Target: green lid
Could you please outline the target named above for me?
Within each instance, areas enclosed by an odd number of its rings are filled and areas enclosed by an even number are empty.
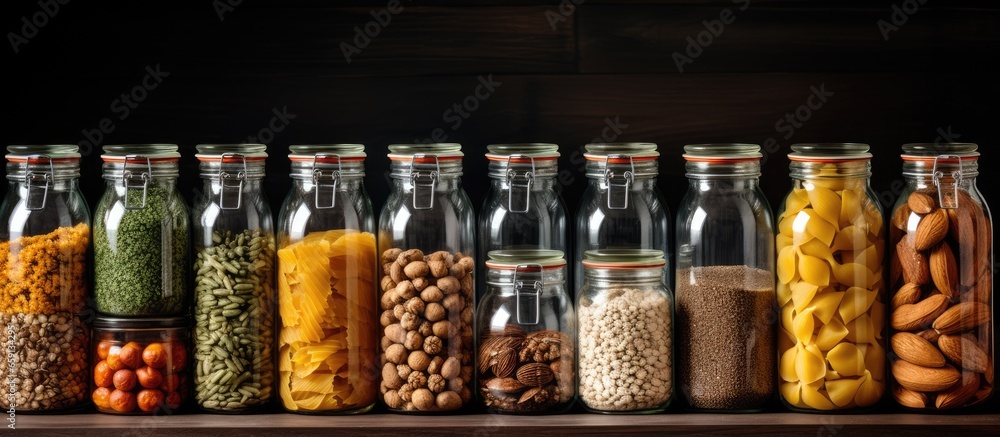
[[[289,147],[291,155],[311,156],[319,154],[334,154],[343,157],[365,157],[365,146],[361,144],[313,144],[311,145],[293,145]]]
[[[595,155],[639,155],[658,154],[657,150],[658,144],[646,142],[638,142],[634,143],[593,143],[585,145],[587,153]]]
[[[103,146],[104,154],[103,156],[108,158],[123,157],[133,155],[143,156],[149,158],[178,158],[181,156],[178,150],[178,146],[174,144],[122,144],[120,145],[109,145]]]
[[[554,250],[519,249],[517,250],[506,250],[490,251],[488,254],[489,259],[486,264],[490,268],[514,268],[520,265],[535,264],[540,265],[544,268],[553,267],[561,267],[566,265],[563,252]]]
[[[513,143],[509,144],[492,144],[487,146],[488,151],[492,154],[499,155],[525,155],[534,157],[538,156],[542,157],[549,156],[559,156],[558,145],[550,143]]]
[[[793,152],[788,155],[791,160],[796,161],[823,160],[831,159],[836,160],[854,160],[869,159],[873,156],[869,152],[870,148],[868,144],[858,143],[801,143],[790,145]]]
[[[457,143],[430,143],[428,144],[394,144],[387,146],[391,154],[404,155],[426,154],[437,155],[446,155],[461,154],[462,146]]]
[[[42,155],[47,156],[53,159],[62,158],[76,158],[80,157],[79,150],[79,146],[75,145],[11,145],[6,147],[8,152],[7,159],[14,159],[23,158],[34,155]]]
[[[625,268],[634,267],[636,268],[661,266],[665,264],[664,252],[659,250],[643,249],[604,249],[600,250],[591,250],[584,253],[583,265],[594,267],[610,267]]]
[[[761,158],[760,146],[755,144],[729,143],[718,143],[716,144],[694,144],[684,146],[685,153],[683,157],[688,160],[744,160]]]

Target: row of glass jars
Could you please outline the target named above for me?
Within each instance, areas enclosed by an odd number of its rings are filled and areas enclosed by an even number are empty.
[[[285,406],[292,411],[365,410],[376,393],[359,379],[380,360],[385,383],[390,361],[410,388],[446,379],[449,389],[417,396],[383,385],[382,401],[398,410],[449,410],[465,404],[472,393],[474,333],[474,228],[471,204],[460,187],[462,153],[457,145],[392,146],[393,190],[380,221],[377,257],[372,209],[361,185],[364,155],[360,146],[293,147],[293,177],[297,182],[282,211],[275,273],[269,209],[260,193],[264,146],[199,146],[206,189],[195,210],[196,295],[195,334],[196,397],[204,408],[242,410],[249,399],[267,400],[271,336],[279,336],[278,383]],[[771,280],[774,263],[769,210],[757,185],[760,154],[755,146],[688,146],[686,156],[691,184],[678,218],[677,313],[679,387],[690,405],[699,409],[754,410],[769,398],[777,374],[782,398],[792,407],[823,410],[870,406],[884,390],[886,302],[881,269],[884,250],[880,212],[870,193],[867,145],[796,145],[791,156],[794,186],[778,219],[777,293]],[[975,187],[975,145],[909,146],[905,148],[907,189],[893,215],[892,324],[894,398],[913,408],[952,408],[982,402],[992,391],[992,347],[988,314],[992,306],[990,217]],[[175,189],[177,149],[160,146],[121,146],[107,149],[105,171],[110,187],[97,210],[95,295],[98,311],[140,316],[146,308],[171,310],[171,300],[183,301],[183,280],[187,225],[182,203]],[[593,179],[580,211],[578,233],[597,243],[578,245],[577,250],[666,246],[667,214],[655,189],[656,155],[654,144],[588,145],[588,177]],[[555,146],[530,145],[493,147],[490,156],[494,188],[481,219],[481,250],[565,247],[565,212],[554,189]],[[11,149],[8,177],[19,199],[9,211],[45,211],[50,189],[80,217],[58,209],[58,227],[87,226],[86,209],[76,191],[77,154],[56,147],[41,154]],[[380,316],[358,296],[374,285],[382,289]],[[378,317],[383,327],[381,360],[366,324]],[[271,332],[273,299],[281,302],[281,334]],[[382,263],[381,282],[365,275],[369,263]],[[773,317],[780,322],[776,354],[770,341]],[[363,358],[338,367],[338,357],[359,352]],[[226,398],[217,382],[240,380]],[[79,244],[70,234],[39,238]],[[310,265],[321,250],[330,265]],[[767,314],[775,299],[780,312],[774,317]],[[150,244],[126,244],[124,239],[144,239]],[[277,273],[278,297],[268,277]],[[117,259],[101,268],[103,254]],[[102,297],[102,287],[120,287]],[[48,236],[43,232],[26,232],[21,236]],[[80,293],[86,285],[63,288]],[[344,377],[347,384],[325,384]],[[139,266],[121,275],[129,263]]]

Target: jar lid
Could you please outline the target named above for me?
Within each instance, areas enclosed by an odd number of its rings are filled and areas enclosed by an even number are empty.
[[[101,158],[106,162],[122,162],[126,156],[142,156],[153,161],[177,161],[181,156],[178,150],[178,146],[174,144],[124,144],[120,145],[109,145],[103,146],[104,153]]]
[[[566,263],[563,251],[550,250],[520,249],[518,250],[504,250],[490,251],[488,254],[489,259],[486,263],[486,266],[491,269],[502,270],[513,270],[520,266],[531,264],[540,265],[543,270],[555,269],[565,267]]]
[[[960,159],[963,161],[979,159],[980,154],[978,151],[978,145],[974,143],[909,143],[902,146],[903,152],[901,156],[904,161],[932,161],[940,157],[944,159],[951,158],[951,162]]]
[[[54,161],[61,160],[76,160],[81,157],[78,145],[11,145],[6,147],[8,152],[6,159],[12,162],[23,162],[32,156],[43,155]]]
[[[869,145],[861,143],[801,143],[791,145],[792,152],[788,156],[791,161],[826,162],[843,162],[867,160],[872,158]]]
[[[189,326],[189,322],[188,318],[183,316],[175,317],[143,318],[135,318],[113,317],[98,316],[94,318],[93,327],[103,329],[154,329],[177,328],[185,328]]]
[[[248,160],[258,161],[263,160],[268,156],[266,152],[267,146],[263,144],[200,144],[196,146],[197,151],[196,158],[200,161],[207,161],[218,160],[222,158],[226,155],[241,155]]]
[[[604,249],[598,250],[585,251],[584,256],[583,265],[587,267],[621,269],[642,268],[661,267],[665,265],[664,252],[659,250],[643,249]]]
[[[314,144],[312,145],[293,145],[289,147],[290,152],[289,156],[290,160],[294,162],[313,161],[325,163],[337,163],[338,159],[345,162],[350,161],[363,161],[366,157],[365,146],[361,144]]]
[[[439,160],[459,160],[464,156],[461,145],[457,143],[432,143],[428,144],[393,144],[388,146],[390,152],[388,156],[391,161],[411,161],[415,155],[429,155],[426,160],[417,159],[416,162],[421,164],[434,163],[435,157]]]
[[[718,163],[726,163],[752,161],[756,161],[762,159],[761,149],[759,145],[754,144],[732,143],[718,143],[716,144],[699,144],[685,145],[684,149],[686,153],[682,155],[685,160],[693,162]]]
[[[511,143],[509,144],[492,144],[487,146],[488,152],[487,157],[492,160],[505,159],[509,156],[514,155],[525,155],[536,159],[541,158],[559,158],[558,144],[548,143]]]

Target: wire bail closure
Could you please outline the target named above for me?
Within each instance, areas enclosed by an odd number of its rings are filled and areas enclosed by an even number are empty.
[[[152,173],[151,164],[151,160],[147,157],[139,155],[125,155],[123,162],[123,167],[122,180],[125,188],[124,199],[124,206],[126,210],[140,210],[145,208],[147,204],[147,198],[148,188]],[[129,204],[129,191],[132,189],[138,189],[142,189],[141,205],[137,206]],[[137,177],[128,167],[130,161],[137,162],[145,161],[146,170]],[[131,184],[137,179],[141,181],[140,185]]]
[[[437,155],[419,154],[411,155],[410,168],[410,181],[413,186],[413,208],[416,210],[429,210],[434,208],[434,200],[437,183],[440,171],[440,161]],[[435,170],[425,174],[425,173],[415,170],[416,161],[418,158],[422,159],[433,158],[435,163]],[[422,189],[426,191],[429,202],[422,204],[417,199],[425,196],[419,196]]]
[[[629,197],[632,185],[634,181],[635,169],[634,160],[631,155],[608,155],[605,160],[605,171],[604,180],[608,187],[608,208],[612,210],[620,210],[627,209],[629,205]],[[629,161],[630,170],[618,175],[610,169],[612,159],[626,159],[626,157]],[[620,199],[620,202],[616,202],[615,199]]]
[[[220,190],[219,205],[222,210],[233,210],[240,209],[242,204],[242,194],[247,172],[247,161],[245,155],[237,153],[223,153],[219,159],[220,165],[219,178],[221,186]],[[234,176],[223,169],[227,158],[241,159],[243,169]],[[236,206],[227,205],[226,200],[226,196],[227,188],[236,188]],[[236,180],[235,185],[226,181]]]
[[[506,165],[508,169],[506,179],[508,186],[508,208],[511,213],[526,213],[530,209],[531,197],[531,192],[534,181],[536,170],[534,157],[526,155],[519,154],[508,156]],[[519,176],[517,171],[511,169],[511,159],[530,159],[531,171],[525,171]],[[521,195],[514,196],[517,193],[521,193],[523,189],[523,209],[515,205],[515,198],[522,199]]]
[[[338,188],[342,178],[342,157],[338,154],[317,153],[313,158],[313,174],[312,178],[315,189],[314,198],[316,209],[330,209],[336,207],[337,194]],[[317,161],[321,158],[336,158],[337,169],[325,175],[322,169],[317,168]],[[331,194],[328,203],[321,202],[321,198],[320,194],[321,188],[330,188]],[[327,180],[327,184],[322,182]]]
[[[526,283],[518,280],[518,274],[522,269],[532,269],[542,273],[543,267],[539,264],[520,264],[515,267],[513,278],[512,278],[516,309],[515,311],[516,323],[524,325],[537,325],[540,321],[540,295],[543,285],[542,281],[537,280]],[[522,317],[522,294],[527,298],[534,298],[534,318]]]
[[[41,172],[27,171],[25,175],[25,182],[27,189],[27,193],[25,201],[27,210],[32,211],[39,211],[44,209],[47,203],[47,198],[48,192],[53,180],[54,168],[51,157],[47,155],[30,155],[25,159],[26,168],[30,168],[32,160],[37,161],[43,159],[48,161],[49,173]],[[38,196],[32,196],[33,190],[37,192],[41,188],[41,202],[37,204],[37,201],[33,202],[32,199],[37,199]],[[39,181],[43,184],[38,184]]]
[[[934,158],[933,175],[933,183],[938,190],[939,203],[943,209],[955,209],[959,207],[958,191],[963,179],[963,166],[961,157],[957,155],[939,155]],[[950,160],[955,159],[958,163],[958,169],[954,171],[950,174],[954,182],[949,185],[945,183],[945,187],[942,186],[945,173],[939,169],[939,161],[945,159]],[[950,191],[950,196],[945,196],[945,190]]]

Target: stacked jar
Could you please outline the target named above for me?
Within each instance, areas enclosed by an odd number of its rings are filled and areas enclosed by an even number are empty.
[[[194,330],[193,377],[195,401],[203,409],[215,412],[237,413],[263,406],[270,400],[275,375],[273,354],[275,303],[273,290],[275,254],[274,228],[271,209],[262,190],[267,146],[256,144],[220,145],[196,145],[204,189],[193,207],[194,288]]]
[[[572,404],[576,391],[574,374],[576,318],[566,285],[566,264],[562,252],[526,249],[489,252],[488,290],[478,307],[476,317],[478,340],[477,368],[478,392],[481,402],[490,412],[512,414],[537,414],[566,412]],[[434,382],[441,384],[447,382],[439,377]]]
[[[891,368],[893,379],[892,394],[897,403],[909,408],[921,410],[954,410],[982,404],[992,396],[994,383],[992,273],[993,265],[991,216],[988,208],[976,185],[979,152],[976,144],[951,143],[947,144],[908,144],[903,146],[903,173],[907,183],[891,217],[891,241],[895,250],[890,275],[893,293],[891,301]]]
[[[742,144],[685,145],[689,186],[678,211],[677,230],[676,310],[678,386],[689,407],[699,410],[760,411],[774,395],[776,359],[773,318],[775,303],[774,228],[771,210],[759,184],[761,154],[759,146]]]
[[[86,203],[79,189],[79,171],[80,155],[76,145],[41,145],[37,146],[10,146],[6,155],[8,187],[0,211],[0,320],[3,324],[0,337],[8,359],[0,369],[0,378],[8,389],[6,395],[0,397],[0,407],[9,412],[50,412],[71,409],[84,405],[88,395],[88,364],[89,332],[81,315],[85,311],[89,270],[90,234],[90,217]]]
[[[577,367],[579,400],[588,411],[606,413],[657,413],[663,411],[673,399],[673,342],[672,299],[669,287],[663,281],[666,262],[662,251],[623,249],[619,250],[587,251],[583,264],[586,281],[577,298],[578,327]]]
[[[589,181],[577,212],[576,232],[578,240],[575,250],[577,264],[583,261],[586,250],[633,249],[658,250],[663,252],[668,266],[664,271],[664,282],[670,284],[670,254],[673,248],[669,241],[669,211],[657,187],[658,165],[657,145],[652,143],[586,144],[586,175]],[[575,289],[579,290],[583,285],[585,275],[578,269],[575,275]]]
[[[393,310],[382,315],[382,400],[391,411],[433,413],[459,410],[472,400],[473,358],[473,312],[475,296],[475,215],[470,201],[461,184],[463,154],[459,144],[389,145],[391,189],[379,221],[378,247],[381,252],[382,271],[380,304],[383,310]],[[435,374],[448,381],[445,387],[429,387],[428,382]]]
[[[374,406],[378,385],[378,346],[376,337],[378,269],[374,217],[371,204],[363,182],[365,155],[363,145],[336,144],[290,146],[291,176],[293,185],[284,202],[279,216],[278,297],[280,319],[278,391],[284,408],[291,412],[314,414],[345,414],[366,412]],[[393,307],[387,307],[381,318],[388,327]]]
[[[557,145],[540,143],[489,145],[487,155],[491,185],[479,217],[479,228],[478,257],[482,264],[478,273],[478,299],[486,291],[487,269],[485,265],[489,252],[501,250],[553,250],[568,253],[567,228],[567,212],[557,183],[559,151]]]
[[[872,407],[879,402],[885,391],[886,355],[885,346],[886,300],[883,262],[885,235],[882,213],[869,184],[871,156],[868,145],[852,143],[795,144],[790,155],[793,186],[778,217],[777,252],[777,299],[780,308],[778,342],[780,395],[786,406],[798,411],[858,410]]]
[[[190,232],[188,211],[177,187],[179,153],[176,145],[142,144],[105,146],[103,155],[106,190],[95,211],[94,242],[94,299],[98,316],[94,324],[102,329],[100,336],[95,335],[93,366],[93,397],[99,411],[118,414],[142,414],[171,413],[183,402],[186,392],[184,371],[188,368],[187,333],[190,300],[188,286]],[[144,333],[133,339],[132,331]]]

